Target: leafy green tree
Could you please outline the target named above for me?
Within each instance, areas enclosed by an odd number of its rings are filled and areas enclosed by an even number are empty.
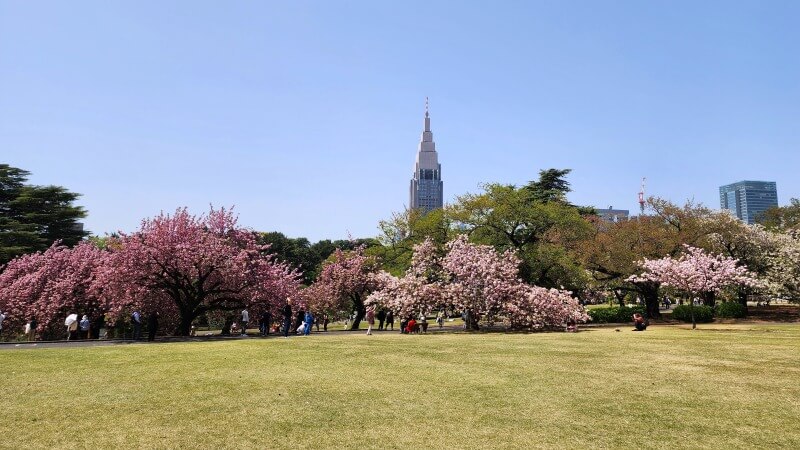
[[[524,187],[530,194],[532,200],[543,203],[547,203],[556,201],[558,202],[567,203],[566,194],[571,191],[570,184],[565,178],[571,171],[571,169],[551,169],[540,170],[540,176],[538,181],[531,181]]]
[[[500,250],[514,249],[522,259],[520,274],[525,281],[549,288],[565,288],[576,291],[582,290],[585,283],[585,276],[574,253],[578,245],[591,234],[591,224],[581,216],[578,209],[553,196],[551,201],[543,202],[538,199],[528,186],[520,188],[511,185],[487,184],[483,193],[461,195],[450,209],[451,216],[457,227],[467,232],[472,242],[491,245]]]
[[[639,275],[641,267],[636,263],[644,258],[655,259],[667,256],[676,257],[681,254],[685,245],[708,247],[712,235],[721,231],[722,223],[713,219],[713,213],[707,208],[689,201],[681,207],[663,199],[652,197],[647,200],[647,214],[636,219],[612,224],[598,221],[592,237],[581,246],[579,252],[583,265],[591,275],[593,282],[600,288],[613,292],[620,301],[628,293],[633,293],[643,299],[649,317],[660,317],[659,306],[660,286],[656,281],[640,279],[635,282],[627,281],[633,275]]]
[[[77,221],[86,216],[86,210],[73,204],[80,195],[58,186],[36,186],[26,184],[30,172],[4,164],[0,164],[0,264],[4,264],[19,255],[47,249],[57,240],[68,246],[75,245],[88,235]]]
[[[757,220],[768,229],[778,229],[782,230],[797,229],[800,225],[800,199],[792,198],[789,205],[781,207],[773,207],[764,212]]]
[[[262,245],[269,244],[271,253],[274,253],[279,261],[287,263],[303,272],[304,283],[307,285],[314,281],[314,272],[323,259],[312,249],[311,244],[307,238],[290,238],[279,232],[265,232],[257,234],[257,242]]]
[[[641,281],[634,283],[627,280],[631,275],[638,274],[640,269],[636,262],[646,257],[655,258],[673,253],[676,245],[675,235],[670,233],[663,219],[655,216],[644,216],[634,220],[611,223],[596,221],[593,235],[581,245],[578,251],[583,266],[591,276],[594,287],[600,291],[610,292],[622,303],[627,295],[631,293],[643,299],[646,305],[648,317],[660,317],[659,306],[659,284],[652,281]]]
[[[306,238],[302,237],[296,238],[290,238],[279,232],[262,232],[257,235],[258,243],[262,245],[270,244],[270,253],[274,253],[279,261],[288,263],[294,268],[299,269],[303,274],[303,281],[305,285],[311,285],[318,276],[322,263],[327,259],[338,249],[347,250],[352,250],[362,245],[367,248],[377,244],[374,239],[339,240],[335,241],[323,240],[313,244]]]
[[[381,232],[377,240],[381,245],[367,249],[367,254],[378,257],[382,264],[383,269],[397,276],[401,275],[410,267],[414,246],[421,243],[430,238],[433,243],[440,247],[444,245],[454,233],[449,216],[445,209],[436,209],[426,213],[418,209],[408,209],[400,213],[394,213],[390,219],[381,221],[378,226]]]

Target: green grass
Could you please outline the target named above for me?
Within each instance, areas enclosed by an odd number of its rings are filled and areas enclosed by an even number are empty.
[[[163,448],[411,448],[650,447],[757,448],[770,447],[800,448],[800,325],[705,325],[693,332],[683,327],[651,327],[645,334],[602,327],[577,333],[503,334],[434,334],[409,336],[392,333],[342,335],[100,347],[0,351],[0,368],[4,389],[0,418],[0,448],[158,447]]]

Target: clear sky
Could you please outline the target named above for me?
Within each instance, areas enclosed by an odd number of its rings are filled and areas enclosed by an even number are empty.
[[[94,233],[136,229],[141,218],[186,205],[199,214],[214,206],[235,205],[244,226],[314,239],[376,236],[378,220],[404,208],[423,120],[424,98],[430,96],[432,125],[443,173],[445,199],[477,190],[482,182],[525,183],[545,168],[572,168],[573,203],[635,210],[641,176],[648,178],[647,193],[680,202],[690,198],[718,208],[718,186],[743,179],[776,181],[781,205],[800,193],[800,2],[743,1],[335,1],[154,1],[0,1],[0,161],[29,170],[33,183],[62,185],[83,195],[79,202],[90,211],[85,226]]]

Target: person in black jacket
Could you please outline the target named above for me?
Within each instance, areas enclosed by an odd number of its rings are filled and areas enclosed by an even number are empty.
[[[394,318],[393,311],[389,310],[385,318],[386,323],[385,324],[385,330],[389,330],[390,325],[393,332]]]
[[[271,314],[269,310],[268,310],[261,314],[260,325],[260,329],[262,336],[269,336],[269,331],[271,324]]]
[[[142,325],[140,312],[138,310],[134,310],[131,317],[132,324],[134,329],[133,332],[133,340],[139,340],[141,336],[141,325]]]
[[[148,316],[148,341],[154,341],[157,332],[158,326],[158,313],[154,311]]]
[[[383,330],[384,328],[384,322],[386,319],[386,311],[382,308],[377,312],[376,317],[379,321],[379,325],[378,330]]]
[[[283,317],[284,333],[284,337],[287,338],[292,325],[292,316],[291,299],[287,297],[286,303],[283,308],[282,313]]]

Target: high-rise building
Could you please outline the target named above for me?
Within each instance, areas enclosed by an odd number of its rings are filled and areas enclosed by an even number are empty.
[[[754,224],[761,214],[769,208],[778,206],[776,182],[758,181],[741,181],[735,183],[719,187],[721,208],[729,210],[737,217],[741,220],[749,224]]]
[[[443,183],[441,177],[441,166],[438,161],[438,157],[430,126],[428,102],[426,97],[426,103],[424,123],[424,127],[418,149],[414,173],[410,183],[410,197],[409,206],[413,209],[421,209],[426,212],[443,207]]]

